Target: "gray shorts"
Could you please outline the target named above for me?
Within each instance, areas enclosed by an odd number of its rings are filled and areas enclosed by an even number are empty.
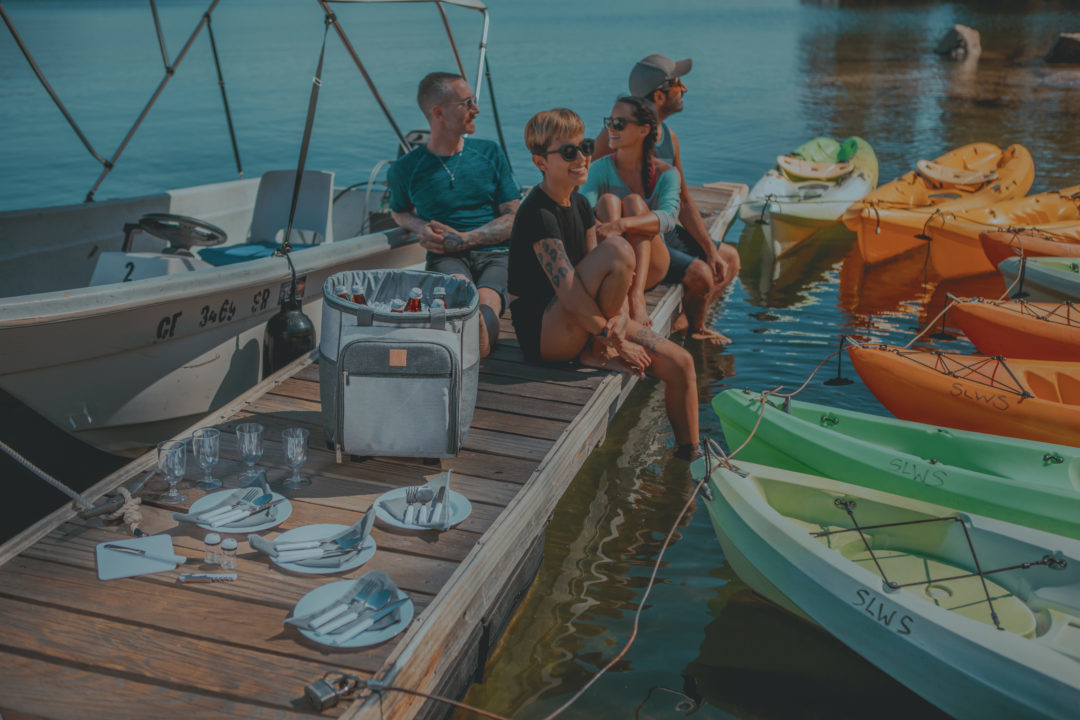
[[[662,282],[666,284],[674,284],[681,283],[691,263],[696,259],[705,260],[705,252],[685,228],[677,224],[674,229],[664,235],[664,240],[669,250],[670,260],[668,271]]]
[[[427,253],[426,270],[451,275],[462,275],[471,279],[478,288],[488,288],[498,293],[502,302],[500,310],[505,309],[508,304],[507,290],[509,253],[505,251],[485,250],[470,250],[463,253],[451,254],[443,254]]]

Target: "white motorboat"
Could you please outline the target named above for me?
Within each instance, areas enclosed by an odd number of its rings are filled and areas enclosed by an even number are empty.
[[[324,278],[345,269],[407,267],[423,261],[423,250],[392,223],[386,232],[370,232],[370,207],[378,206],[383,190],[372,191],[385,160],[376,157],[367,187],[333,188],[333,173],[306,170],[301,184],[296,169],[269,172],[259,178],[203,185],[138,197],[0,213],[0,387],[50,421],[95,446],[111,450],[143,446],[174,434],[257,383],[268,371],[264,359],[266,324],[289,295],[293,265],[304,312],[319,328]],[[385,113],[405,151],[424,136],[402,135],[326,2],[319,2]],[[487,13],[480,0],[447,0],[484,15],[475,87],[479,96],[485,60]],[[287,258],[274,254],[290,226],[293,251]],[[107,162],[83,141],[106,168],[87,198],[91,198],[120,153]],[[31,65],[60,108],[64,108],[32,61]],[[295,220],[290,224],[294,185],[298,185]],[[164,84],[182,58],[182,53],[168,70]],[[29,59],[29,52],[12,28],[12,33]],[[210,17],[208,10],[191,39]],[[310,115],[318,92],[312,91]]]

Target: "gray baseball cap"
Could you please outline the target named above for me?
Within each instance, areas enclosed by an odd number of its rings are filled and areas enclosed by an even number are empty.
[[[661,54],[652,54],[639,61],[630,73],[628,86],[630,93],[635,96],[646,97],[666,81],[680,77],[689,73],[692,67],[692,59],[686,59],[676,62]]]

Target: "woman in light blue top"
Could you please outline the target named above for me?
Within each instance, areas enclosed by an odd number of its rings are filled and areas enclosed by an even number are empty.
[[[647,99],[624,96],[617,101],[610,116],[604,119],[612,154],[593,162],[588,179],[581,192],[594,208],[598,219],[597,236],[602,239],[611,236],[622,236],[633,245],[636,259],[635,275],[628,296],[631,319],[644,325],[651,325],[643,294],[660,282],[666,274],[671,259],[662,235],[674,228],[679,212],[681,179],[677,168],[655,158],[654,147],[658,120],[654,106]]]

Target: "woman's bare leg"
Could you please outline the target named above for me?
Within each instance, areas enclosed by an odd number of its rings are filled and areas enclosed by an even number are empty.
[[[659,283],[666,274],[670,261],[670,256],[666,244],[658,233],[649,236],[633,235],[628,237],[634,247],[637,259],[635,280],[630,293],[631,319],[650,327],[652,323],[645,304],[644,293]],[[652,212],[642,198],[636,194],[631,194],[622,200],[622,211],[624,216],[638,216],[648,214]]]
[[[692,356],[684,349],[649,328],[632,323],[627,336],[645,348],[653,359],[648,372],[664,382],[665,409],[673,430],[676,441],[679,445],[697,445],[699,441],[699,427],[696,373]]]
[[[610,318],[620,313],[626,301],[634,268],[634,253],[628,242],[619,237],[610,237],[587,254],[574,268],[576,279],[582,283],[583,290],[593,298],[604,316]],[[543,316],[540,345],[541,354],[544,359],[552,361],[566,361],[576,358],[585,348],[591,338],[591,334],[577,324],[573,310],[567,307],[562,299],[556,297]]]

